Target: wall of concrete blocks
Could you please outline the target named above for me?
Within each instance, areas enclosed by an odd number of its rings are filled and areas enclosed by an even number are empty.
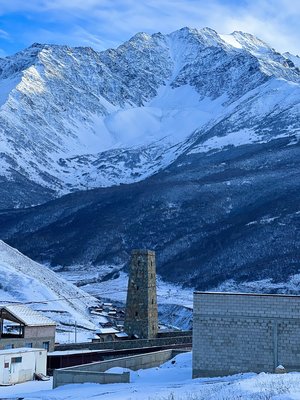
[[[281,364],[289,371],[300,371],[300,296],[251,294],[194,292],[193,334],[193,377],[208,376],[218,376],[246,372],[274,372],[275,368]]]
[[[82,365],[54,370],[53,379],[53,388],[72,383],[82,383],[86,382],[93,383],[126,383],[130,382],[130,372],[116,373],[106,373],[106,371],[114,367],[120,367],[135,370],[150,368],[158,366],[169,360],[182,352],[181,350],[164,350],[162,351],[125,357]]]

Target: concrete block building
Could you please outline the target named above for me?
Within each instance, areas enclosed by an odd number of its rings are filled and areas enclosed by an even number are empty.
[[[156,273],[155,252],[148,250],[133,250],[132,253],[129,273],[129,277],[127,297],[124,330],[128,335],[129,337],[144,338],[155,338],[158,330],[158,315],[157,306],[156,283]]]
[[[283,365],[287,371],[300,371],[300,296],[254,294],[194,292],[193,334],[193,377],[210,376],[218,376],[246,372],[274,372],[278,365]]]
[[[50,351],[54,350],[55,339],[56,323],[51,320],[40,313],[29,308],[21,304],[10,304],[6,305],[0,305],[0,350],[24,347],[29,348],[41,348]]]

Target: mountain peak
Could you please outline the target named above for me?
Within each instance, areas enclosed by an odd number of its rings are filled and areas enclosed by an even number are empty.
[[[13,56],[0,60],[0,125],[3,129],[1,140],[5,155],[0,163],[0,169],[9,180],[16,173],[48,190],[65,193],[75,189],[133,182],[160,168],[176,156],[165,150],[177,146],[196,130],[215,118],[215,114],[228,105],[233,105],[253,90],[257,90],[271,79],[299,82],[300,74],[295,65],[252,35],[237,31],[229,35],[220,35],[214,30],[207,27],[200,29],[185,27],[166,35],[140,32],[119,47],[98,53],[89,47],[72,47],[36,43]],[[103,159],[103,168],[94,170],[93,165]],[[140,160],[149,159],[149,168]],[[31,189],[36,192],[41,190],[39,186]]]

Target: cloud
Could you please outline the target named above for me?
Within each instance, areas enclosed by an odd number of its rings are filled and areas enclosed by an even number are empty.
[[[9,40],[11,39],[10,34],[4,30],[0,29],[0,39],[4,39]]]
[[[300,54],[299,35],[300,3],[289,0],[165,0],[39,0],[33,0],[26,2],[19,0],[11,0],[0,4],[0,16],[9,13],[22,13],[41,25],[24,33],[25,40],[51,42],[57,41],[72,45],[85,45],[101,49],[119,44],[140,31],[151,33],[160,31],[166,33],[176,30],[184,26],[200,28],[208,26],[221,33],[229,33],[235,30],[240,30],[252,33],[280,51],[289,51]]]

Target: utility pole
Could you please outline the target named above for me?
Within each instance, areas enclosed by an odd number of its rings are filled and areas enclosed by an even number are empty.
[[[75,321],[75,343],[77,343],[77,321]]]

